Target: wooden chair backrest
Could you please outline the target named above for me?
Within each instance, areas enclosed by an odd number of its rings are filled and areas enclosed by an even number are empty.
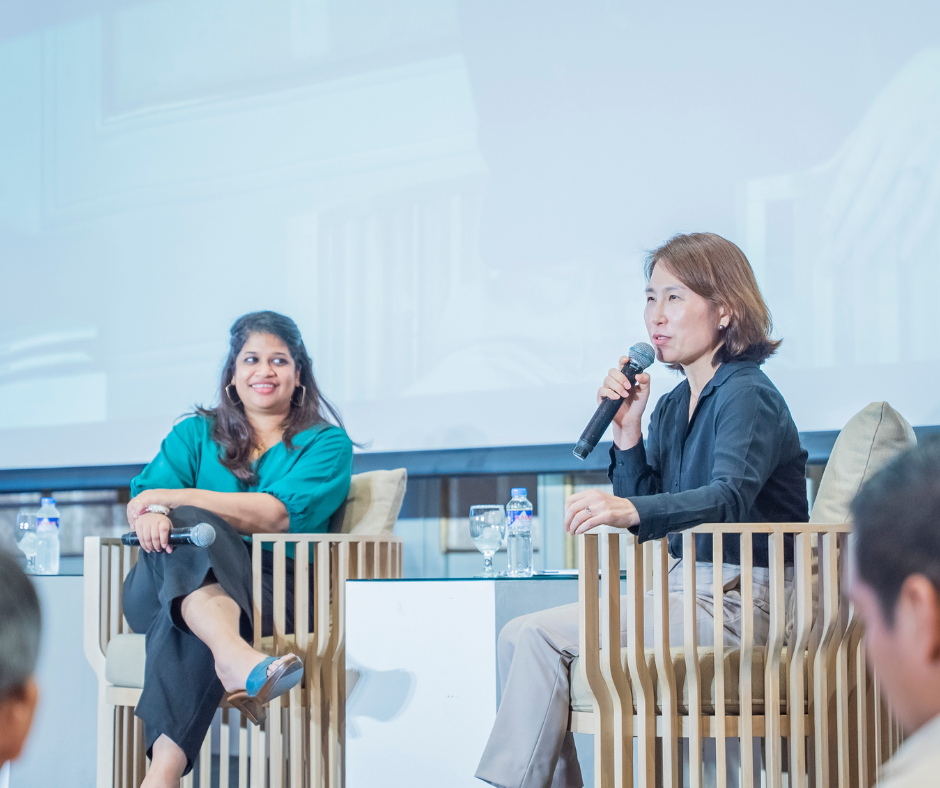
[[[662,712],[657,712],[653,681],[646,656],[644,586],[647,559],[632,535],[598,529],[584,536],[579,553],[581,616],[580,668],[594,698],[596,762],[613,767],[600,770],[600,786],[633,786],[633,737],[638,739],[637,771],[642,786],[653,786],[659,774],[664,786],[679,785],[680,738],[690,738],[690,786],[703,785],[703,736],[717,739],[716,785],[727,786],[725,739],[764,737],[767,786],[781,788],[783,771],[789,771],[791,786],[807,786],[807,772],[814,775],[816,786],[840,784],[871,786],[881,763],[899,746],[900,732],[867,676],[860,624],[842,595],[837,555],[851,531],[848,524],[705,524],[683,533],[683,595],[685,680],[688,684],[688,714],[678,714],[681,687],[677,685],[669,643],[668,545],[664,539],[652,543],[654,658]],[[711,534],[718,555],[725,535],[741,534],[741,630],[739,684],[740,711],[727,712],[724,670],[714,670],[714,713],[704,713],[698,640],[694,535]],[[770,561],[769,635],[766,645],[755,644],[752,533],[768,534]],[[786,641],[784,566],[784,536],[792,533],[795,546],[793,588],[796,621],[790,640]],[[741,784],[752,785],[755,769],[752,748],[741,746]],[[763,708],[755,712],[753,701],[754,664],[763,664]],[[812,544],[814,536],[819,546],[818,604],[813,605]],[[626,540],[626,595],[621,603],[619,542]],[[721,611],[725,594],[721,573],[714,573],[714,610]],[[790,746],[788,764],[783,763],[781,737],[797,742],[809,741],[809,747]],[[620,649],[621,604],[626,606],[628,647]],[[724,643],[724,621],[721,615],[714,620],[714,643]],[[754,660],[755,649],[766,649],[763,660]],[[657,736],[661,737],[661,752],[656,751]]]

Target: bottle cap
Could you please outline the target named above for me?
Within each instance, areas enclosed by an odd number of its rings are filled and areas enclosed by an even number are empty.
[[[514,498],[520,497],[525,499],[527,495],[527,488],[511,488],[511,497]]]
[[[55,499],[52,497],[41,497],[41,505],[43,506],[48,505],[55,506]]]

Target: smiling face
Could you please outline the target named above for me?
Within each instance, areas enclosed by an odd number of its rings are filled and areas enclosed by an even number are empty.
[[[291,401],[295,388],[300,382],[299,372],[286,344],[276,335],[251,333],[237,356],[233,380],[237,394],[248,415],[275,415],[286,416],[290,410]]]
[[[659,362],[687,367],[704,359],[710,360],[722,342],[722,333],[718,328],[720,324],[727,327],[729,320],[726,310],[713,304],[693,291],[672,274],[664,261],[660,260],[654,267],[646,291],[645,323]]]

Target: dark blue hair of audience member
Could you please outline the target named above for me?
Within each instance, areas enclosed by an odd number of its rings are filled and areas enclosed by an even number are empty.
[[[904,581],[913,574],[923,575],[940,591],[940,436],[931,436],[921,442],[919,446],[901,455],[872,477],[853,501],[851,508],[854,524],[854,561],[859,578],[874,591],[886,622],[893,626],[895,609]]]
[[[342,421],[337,411],[321,394],[313,373],[313,366],[296,323],[288,317],[272,311],[260,311],[247,314],[236,320],[230,331],[230,349],[222,372],[217,407],[213,408],[196,407],[198,414],[211,419],[213,426],[212,438],[221,448],[221,463],[240,479],[249,483],[253,477],[251,454],[255,444],[253,430],[242,405],[230,384],[233,380],[237,357],[251,334],[266,334],[278,337],[287,347],[298,370],[300,383],[291,402],[290,412],[284,423],[283,441],[288,449],[293,448],[292,440],[299,433],[320,423],[327,422],[343,427]]]

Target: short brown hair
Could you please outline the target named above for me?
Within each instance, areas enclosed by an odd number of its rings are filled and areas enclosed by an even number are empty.
[[[724,343],[715,354],[713,361],[714,367],[726,362],[751,360],[760,364],[776,352],[783,340],[772,340],[773,325],[770,312],[764,300],[750,264],[741,250],[733,243],[714,233],[692,233],[675,235],[648,255],[645,268],[646,279],[650,279],[657,264],[663,262],[671,273],[694,292],[715,305],[725,307],[731,314],[731,320],[724,332]],[[679,365],[669,365],[676,370]]]

